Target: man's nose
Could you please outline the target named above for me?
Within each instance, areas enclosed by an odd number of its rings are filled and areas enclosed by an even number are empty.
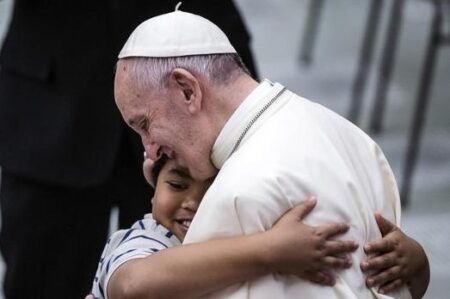
[[[145,145],[145,148],[147,155],[148,158],[154,161],[156,161],[161,157],[162,153],[160,145],[156,143],[151,143],[147,145]]]

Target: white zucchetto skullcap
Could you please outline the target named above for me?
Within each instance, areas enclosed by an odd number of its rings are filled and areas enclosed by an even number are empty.
[[[190,13],[180,11],[177,9],[176,11],[151,18],[140,24],[132,33],[119,54],[118,58],[135,57],[171,57],[228,53],[236,53],[224,32],[217,26],[208,20],[200,16]]]

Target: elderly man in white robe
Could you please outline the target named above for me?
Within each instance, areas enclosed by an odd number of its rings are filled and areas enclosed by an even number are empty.
[[[126,122],[140,134],[147,153],[152,160],[157,160],[163,153],[186,167],[194,178],[203,179],[218,175],[205,195],[183,243],[189,243],[265,231],[284,213],[309,194],[317,194],[318,202],[316,208],[304,221],[309,225],[346,220],[351,226],[345,237],[363,244],[381,237],[374,215],[375,210],[397,225],[400,225],[400,203],[394,176],[382,152],[372,139],[354,125],[328,109],[293,93],[280,84],[265,80],[259,83],[249,76],[228,39],[220,29],[202,17],[179,11],[149,19],[139,26],[132,34],[119,55],[115,86],[116,102]],[[348,270],[334,273],[336,280],[333,287],[324,287],[291,275],[274,274],[233,286],[212,294],[210,298],[254,299],[293,298],[412,298],[406,285],[388,294],[382,294],[376,286],[367,287],[359,264],[366,258],[364,250],[361,246],[352,256],[353,266]]]

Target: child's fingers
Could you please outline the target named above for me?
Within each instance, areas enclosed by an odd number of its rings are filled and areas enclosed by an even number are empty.
[[[393,281],[386,284],[379,288],[379,292],[382,294],[386,294],[395,290],[403,286],[404,284],[404,283],[401,279],[397,279]]]
[[[317,202],[316,198],[313,196],[308,196],[306,199],[292,209],[295,214],[297,215],[297,219],[301,220],[309,214],[315,206]]]
[[[304,278],[318,284],[329,286],[333,286],[335,283],[335,279],[331,274],[320,271],[318,271],[316,272],[307,274]]]
[[[290,223],[292,224],[293,219],[296,223],[301,223],[301,222],[305,216],[309,214],[313,209],[315,206],[317,202],[316,198],[313,196],[308,196],[300,203],[295,206],[291,209],[289,210],[276,221],[274,225],[281,225],[281,223],[285,223],[283,224]]]
[[[364,245],[364,250],[366,254],[376,253],[393,251],[395,248],[395,242],[389,237],[384,237],[386,238],[376,240],[368,243]]]
[[[397,263],[397,254],[394,252],[390,252],[379,256],[369,258],[362,262],[360,266],[361,266],[361,270],[365,271],[369,271],[380,270],[392,267],[393,266]]]
[[[154,166],[154,161],[148,158],[144,160],[143,165],[143,173],[146,180],[153,188],[155,185],[154,179],[152,174],[152,170]]]
[[[349,227],[350,226],[346,223],[329,223],[318,226],[317,229],[319,234],[324,236],[327,239],[344,233],[348,231]]]
[[[400,272],[400,267],[398,266],[394,266],[387,269],[385,269],[381,271],[374,275],[369,276],[366,280],[366,283],[368,287],[372,287],[378,285],[383,285],[391,282],[392,281],[399,279],[401,273]]]
[[[329,255],[336,256],[342,254],[350,253],[354,251],[358,248],[358,244],[356,242],[352,241],[331,240],[326,243],[326,251],[327,255]]]
[[[352,261],[350,257],[346,256],[326,256],[323,261],[325,266],[325,267],[333,269],[343,269],[348,268],[352,265]]]
[[[375,218],[381,233],[382,233],[382,236],[384,236],[389,233],[398,228],[397,227],[397,226],[382,216],[379,212],[375,212]]]

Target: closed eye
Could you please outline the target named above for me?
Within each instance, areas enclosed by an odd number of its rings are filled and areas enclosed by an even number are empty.
[[[149,128],[148,124],[148,120],[145,118],[141,120],[138,125],[140,131],[146,133],[148,132],[148,128]]]
[[[185,190],[190,186],[187,184],[182,182],[174,181],[167,181],[166,183],[169,185],[172,190],[180,192]]]

